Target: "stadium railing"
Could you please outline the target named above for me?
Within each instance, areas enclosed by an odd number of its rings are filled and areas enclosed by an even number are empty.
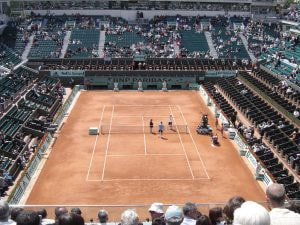
[[[50,145],[51,144],[54,137],[53,135],[47,132],[45,134],[37,148],[37,150],[21,174],[19,179],[18,180],[7,200],[10,204],[18,204],[26,190],[27,187],[39,164],[43,157],[43,155]],[[57,124],[59,128],[64,118],[66,113],[70,107],[74,99],[77,94],[83,87],[81,86],[75,86],[72,91],[70,95],[63,105],[57,113],[53,121],[53,123]]]

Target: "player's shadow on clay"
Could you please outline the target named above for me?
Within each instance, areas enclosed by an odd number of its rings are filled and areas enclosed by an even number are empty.
[[[167,138],[163,137],[161,137],[161,139],[165,140],[169,140]]]

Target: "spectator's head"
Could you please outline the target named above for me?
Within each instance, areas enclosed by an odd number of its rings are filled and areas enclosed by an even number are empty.
[[[212,225],[216,225],[222,223],[220,222],[224,221],[223,212],[221,207],[215,207],[209,210],[209,217],[211,221]]]
[[[40,225],[40,218],[37,212],[29,210],[22,210],[24,211],[20,212],[16,219],[16,221],[17,225]]]
[[[131,209],[127,209],[129,210],[125,210],[122,214],[121,217],[121,224],[124,225],[138,225],[139,223],[139,219],[138,215],[135,210]]]
[[[273,183],[267,187],[266,194],[268,203],[269,203],[272,208],[280,207],[284,205],[285,197],[285,190],[283,185],[281,184]]]
[[[152,225],[166,225],[165,221],[163,217],[156,217],[158,218],[154,218],[152,221]]]
[[[196,225],[212,225],[212,224],[208,216],[205,215],[201,215],[197,220]]]
[[[41,209],[38,211],[37,212],[39,216],[43,219],[47,218],[47,213],[46,209],[42,208],[44,209]]]
[[[177,225],[181,224],[184,218],[183,212],[181,208],[175,205],[170,205],[172,206],[169,206],[165,213],[165,220],[166,224],[171,225]]]
[[[163,208],[163,204],[161,203],[153,203],[149,209],[150,210],[148,210],[151,216],[152,220],[154,220],[156,218],[162,217],[164,213]]]
[[[240,208],[236,209],[234,213],[234,218],[233,225],[270,225],[270,217],[268,211],[262,206],[255,202],[250,201],[246,201],[246,202],[242,204]]]
[[[100,210],[98,213],[98,218],[100,223],[106,223],[107,222],[109,218],[108,217],[108,212],[105,210]]]
[[[183,207],[183,213],[185,217],[188,217],[193,219],[197,219],[199,217],[199,213],[195,204],[190,202],[187,202]]]
[[[65,213],[61,215],[58,219],[58,225],[84,225],[84,220],[80,215],[73,213]]]
[[[11,215],[11,220],[16,221],[16,219],[20,212],[24,210],[23,208],[15,207],[14,206],[11,210],[10,217]]]
[[[8,203],[4,201],[0,201],[0,222],[4,222],[8,221],[10,215],[10,211]]]
[[[230,198],[224,208],[223,212],[224,212],[226,216],[229,221],[229,222],[233,221],[233,218],[234,212],[236,209],[241,207],[241,206],[245,201],[246,200],[242,197],[238,196],[233,196],[235,197]]]
[[[72,208],[71,211],[71,213],[73,213],[81,216],[82,212],[81,212],[80,208],[79,208],[75,207],[77,208]]]
[[[58,218],[62,215],[69,212],[68,211],[65,207],[57,207],[56,206],[55,211],[56,220],[58,220]]]

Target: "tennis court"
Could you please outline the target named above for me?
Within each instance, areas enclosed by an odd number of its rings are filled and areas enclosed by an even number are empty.
[[[188,126],[185,118],[179,105],[161,105],[106,105],[102,106],[101,114],[98,127],[100,131],[100,136],[96,137],[87,177],[87,181],[139,180],[181,180],[210,179],[202,160],[201,155]],[[158,124],[162,122],[165,126],[164,134],[161,137],[158,132]],[[151,118],[154,123],[153,133],[150,132],[149,122]],[[169,118],[170,114],[173,119],[172,127],[168,126]],[[180,174],[171,168],[180,168]]]
[[[197,91],[172,91],[168,92],[150,91],[141,92],[133,91],[122,91],[118,93],[110,91],[83,91],[65,123],[27,200],[26,204],[59,205],[129,205],[138,204],[147,205],[153,202],[174,203],[181,204],[188,201],[200,203],[221,203],[226,201],[234,195],[240,195],[255,201],[264,201],[264,193],[230,140],[226,138],[220,140],[221,146],[216,148],[211,145],[209,136],[197,135],[195,130],[201,119],[203,113],[208,113],[209,121],[215,132],[214,119]],[[157,133],[157,126],[162,121],[165,125],[165,131],[161,139]],[[96,136],[88,134],[89,127],[99,127],[101,133]],[[111,218],[119,218],[120,210],[111,210]],[[154,134],[149,133],[149,122],[152,118],[154,122]],[[173,116],[172,130],[168,127],[169,115]],[[143,211],[142,216],[148,213]]]

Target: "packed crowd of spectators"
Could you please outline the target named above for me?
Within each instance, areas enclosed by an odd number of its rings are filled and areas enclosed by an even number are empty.
[[[224,207],[215,207],[210,209],[207,215],[199,211],[195,203],[188,202],[184,204],[182,208],[176,205],[170,205],[164,212],[163,203],[153,203],[149,209],[150,220],[146,218],[147,224],[160,225],[238,225],[300,225],[300,220],[299,207],[296,205],[287,201],[283,185],[274,183],[268,186],[266,193],[268,207],[272,210],[268,211],[264,206],[253,201],[246,201],[243,197],[237,196],[230,198]],[[70,210],[64,207],[55,207],[55,219],[51,219],[47,217],[47,212],[44,208],[37,211],[29,210],[17,207],[10,207],[6,201],[0,201],[0,223],[8,225],[82,225],[102,225],[109,224],[109,213],[105,210],[99,210],[97,222],[92,219],[88,220],[87,215],[83,215],[80,208],[74,208]],[[112,223],[110,224],[129,225],[142,225],[143,221],[134,209],[127,209],[121,215],[121,219],[119,223]]]
[[[69,1],[49,1],[45,2],[31,1],[24,1],[24,8],[28,10],[36,10],[41,9],[45,10],[60,9],[110,9],[143,10],[190,10],[213,11],[239,11],[246,12],[250,11],[250,4],[241,4],[211,3],[189,2],[181,2],[172,1],[174,2],[154,1],[144,1],[132,2],[120,1],[122,2],[104,0],[104,1],[83,2]]]
[[[298,1],[298,5],[295,1],[295,3],[291,5],[287,11],[284,16],[284,19],[291,21],[298,22],[300,22],[300,4]]]
[[[175,50],[175,46],[179,43],[180,39],[180,35],[178,31],[175,26],[169,26],[164,19],[164,17],[156,17],[151,21],[149,25],[129,25],[122,20],[116,20],[112,26],[106,28],[106,35],[110,35],[117,36],[117,41],[110,41],[106,42],[104,50],[106,55],[113,55],[117,57],[120,57],[145,54],[145,55],[156,58],[176,58]],[[122,42],[122,39],[126,39],[126,33],[131,33],[130,38],[136,39],[136,43],[133,39],[131,45],[124,45],[122,46],[118,45],[118,42]]]
[[[266,52],[268,48],[272,47],[277,43],[281,41],[279,39],[280,35],[280,31],[281,31],[279,26],[271,24],[271,23],[266,24],[261,21],[256,21],[250,20],[247,24],[244,31],[243,30],[243,35],[247,38],[248,44],[248,49],[251,50],[254,55],[254,56],[258,58],[261,54]],[[268,30],[272,30],[272,34],[266,31]]]

